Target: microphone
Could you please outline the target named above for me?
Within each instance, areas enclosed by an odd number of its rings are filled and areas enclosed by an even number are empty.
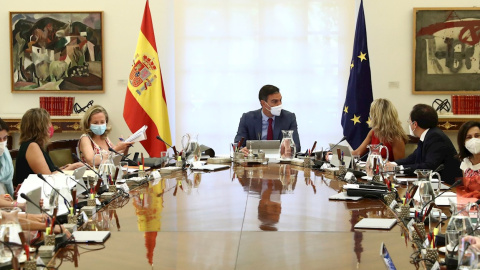
[[[118,152],[111,147],[107,148],[110,149],[108,150],[118,155],[122,156],[122,159],[124,159],[134,164],[138,163],[129,158],[125,155]]]
[[[425,206],[432,202],[434,202],[436,198],[440,197],[442,195],[446,192],[456,187],[463,183],[463,179],[459,179],[447,189],[440,193],[436,196],[426,203],[425,204],[422,208],[420,212],[420,215],[423,215],[423,211],[425,210]]]
[[[67,210],[71,208],[71,206],[67,199],[56,189],[44,178],[42,174],[41,175],[40,173],[36,175],[45,182],[51,187],[52,187],[53,190],[64,199],[64,201],[67,206]]]
[[[54,171],[55,170],[65,175],[66,176],[71,180],[78,184],[88,192],[88,188],[83,184],[79,181],[78,181],[69,175],[66,174],[61,170],[57,167],[54,167]],[[73,198],[74,200],[76,199],[74,198]]]
[[[102,176],[94,169],[89,165],[83,161],[74,153],[72,153],[72,155],[74,158],[75,159],[82,163],[84,165],[90,170],[94,172],[101,180],[102,178]]]
[[[61,239],[66,239],[64,232],[63,234],[64,228],[57,217],[56,219],[46,211],[40,207],[37,203],[33,202],[33,201],[30,197],[23,193],[21,193],[20,196],[21,197],[36,207],[42,212],[46,214],[47,216],[51,218],[51,220],[58,224],[62,232],[62,233],[59,234],[58,233],[56,238],[58,237]],[[62,243],[58,244],[55,245],[59,247],[64,244]]]
[[[437,172],[442,171],[445,167],[443,163],[439,165],[433,172]]]
[[[337,146],[342,142],[345,140],[346,140],[347,137],[345,136],[343,136],[341,140],[332,147],[331,147],[327,150],[326,151],[326,152],[330,151]]]
[[[465,241],[463,249],[461,252],[461,256],[458,256],[458,265],[456,269],[460,269],[461,263],[463,260],[466,254],[467,249],[468,249],[471,244],[470,242],[466,241]]]
[[[156,138],[157,139],[161,141],[171,148],[172,148],[175,153],[175,154],[179,155],[179,153],[174,146],[172,146],[165,141],[159,136],[161,135],[157,135]]]

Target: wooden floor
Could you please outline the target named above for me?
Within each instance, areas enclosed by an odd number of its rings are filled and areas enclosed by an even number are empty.
[[[80,269],[277,269],[386,269],[379,254],[381,242],[385,242],[397,269],[414,269],[409,257],[413,250],[410,243],[406,244],[398,225],[389,231],[367,230],[354,230],[353,225],[364,217],[391,217],[391,213],[380,200],[366,199],[356,202],[329,201],[328,197],[338,193],[344,182],[330,179],[315,171],[303,171],[303,168],[287,165],[271,164],[267,166],[247,167],[236,167],[212,173],[193,173],[189,171],[171,175],[132,190],[130,199],[125,206],[115,210],[121,227],[116,226],[113,210],[107,211],[89,224],[88,229],[109,229],[112,233],[103,250],[93,251],[86,250],[101,247],[94,245],[71,246],[59,253],[52,263],[63,269],[75,269],[75,259]]]

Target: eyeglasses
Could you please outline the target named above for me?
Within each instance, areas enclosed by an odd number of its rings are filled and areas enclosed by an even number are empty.
[[[408,125],[410,125],[414,122],[416,121],[411,121],[410,119],[408,120],[407,121]]]

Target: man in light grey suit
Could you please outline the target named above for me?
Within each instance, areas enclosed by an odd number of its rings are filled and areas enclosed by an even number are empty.
[[[259,100],[262,108],[257,110],[247,112],[242,115],[234,142],[238,143],[242,137],[246,138],[241,146],[245,146],[247,140],[282,140],[283,137],[282,130],[294,130],[293,139],[295,143],[297,152],[301,151],[301,147],[297,127],[296,117],[295,114],[286,110],[282,110],[282,96],[278,87],[271,85],[264,85],[259,92]],[[245,153],[248,153],[248,149],[244,148],[241,150]]]

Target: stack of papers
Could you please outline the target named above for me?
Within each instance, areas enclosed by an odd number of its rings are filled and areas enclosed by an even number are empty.
[[[148,127],[145,124],[143,127],[138,130],[124,141],[127,142],[137,142],[142,141],[147,139],[146,133],[145,132]]]
[[[392,219],[372,218],[363,218],[363,219],[356,224],[355,224],[354,228],[356,229],[360,228],[369,229],[390,229],[396,224],[397,220],[396,219]]]

